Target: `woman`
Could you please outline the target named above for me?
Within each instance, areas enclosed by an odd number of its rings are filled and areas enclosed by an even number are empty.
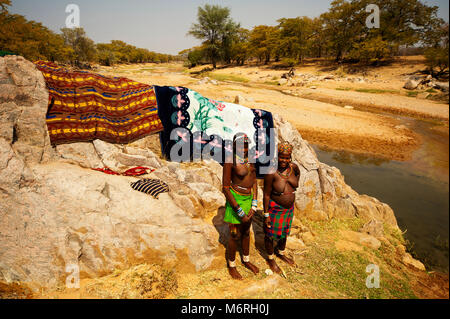
[[[223,192],[226,198],[226,207],[224,219],[229,225],[230,235],[227,252],[228,268],[230,274],[233,279],[243,279],[236,268],[235,258],[237,247],[237,241],[241,239],[243,255],[243,265],[255,274],[259,272],[258,268],[250,262],[249,256],[250,234],[250,228],[253,216],[256,211],[257,205],[257,194],[256,171],[254,165],[248,162],[248,137],[244,134],[238,134],[234,137],[233,144],[233,157],[231,161],[226,161],[223,168]]]
[[[272,174],[267,174],[264,179],[264,212],[265,220],[264,224],[265,236],[265,246],[268,257],[267,261],[273,272],[280,273],[281,271],[274,258],[274,240],[278,240],[277,247],[277,256],[283,261],[291,265],[295,265],[294,260],[285,255],[285,250],[287,238],[290,232],[293,217],[295,197],[295,191],[299,183],[300,171],[297,165],[291,162],[292,145],[287,142],[284,142],[278,145],[278,166],[276,172]]]

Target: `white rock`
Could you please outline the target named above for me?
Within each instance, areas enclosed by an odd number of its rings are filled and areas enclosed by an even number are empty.
[[[417,88],[420,82],[417,81],[412,79],[408,79],[404,85],[403,88],[410,90],[413,90]]]

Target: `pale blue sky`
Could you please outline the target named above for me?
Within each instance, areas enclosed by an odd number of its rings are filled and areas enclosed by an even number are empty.
[[[212,1],[204,0],[58,0],[12,0],[11,12],[23,15],[28,19],[40,22],[54,31],[58,31],[64,26],[67,14],[65,10],[66,6],[71,3],[77,4],[80,9],[80,22],[90,38],[97,42],[108,42],[112,40],[121,40],[136,46],[163,53],[177,54],[181,50],[191,47],[201,42],[186,34],[192,23],[196,21],[197,7],[207,3],[230,7],[232,18],[246,28],[251,28],[258,24],[275,25],[277,19],[284,17],[288,18],[300,16],[315,17],[328,10],[331,0],[233,0]],[[449,0],[425,0],[430,5],[435,5],[439,7],[439,16],[449,21]]]

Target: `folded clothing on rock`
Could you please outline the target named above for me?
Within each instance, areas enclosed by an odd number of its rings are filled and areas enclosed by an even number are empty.
[[[131,187],[135,190],[142,192],[143,192],[152,196],[157,199],[158,199],[159,194],[165,192],[169,192],[169,186],[165,183],[162,181],[158,179],[142,179],[135,182],[131,183]]]

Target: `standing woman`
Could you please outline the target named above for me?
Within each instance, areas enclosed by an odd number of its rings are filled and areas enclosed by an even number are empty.
[[[268,257],[267,261],[272,271],[279,273],[281,272],[274,258],[274,240],[278,240],[277,247],[277,256],[283,261],[291,265],[295,265],[294,260],[285,255],[285,250],[287,237],[290,233],[291,226],[294,214],[295,191],[299,183],[300,171],[297,165],[291,162],[291,156],[293,148],[289,142],[284,142],[278,145],[278,166],[276,172],[272,174],[267,174],[264,179],[264,212],[265,220],[264,224],[265,236],[265,246]]]
[[[257,203],[257,193],[256,170],[253,164],[249,163],[248,158],[248,137],[244,134],[238,134],[234,137],[233,144],[233,160],[225,163],[223,167],[223,192],[226,198],[226,207],[224,221],[229,224],[230,236],[227,249],[228,270],[233,279],[243,279],[236,268],[235,257],[237,248],[238,240],[241,240],[243,255],[243,265],[255,274],[259,272],[258,268],[250,262],[249,254],[250,238],[250,229],[253,215],[256,211]],[[239,144],[240,149],[237,149]],[[238,156],[243,154],[243,157]]]

